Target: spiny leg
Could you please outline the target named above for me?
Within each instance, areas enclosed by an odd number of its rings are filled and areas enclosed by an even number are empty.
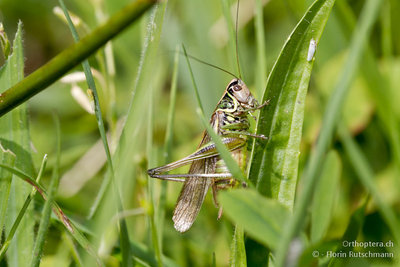
[[[215,174],[209,173],[203,173],[199,174],[152,174],[151,177],[163,180],[173,181],[180,182],[184,182],[186,179],[191,178],[207,179],[216,178],[222,178],[220,179],[226,178],[230,178],[233,176],[229,173],[219,173]]]
[[[253,115],[252,114],[253,111],[263,108],[263,107],[268,105],[270,102],[270,100],[265,101],[263,104],[257,106],[257,107],[247,109],[242,112],[247,112],[256,122],[257,120],[257,118]]]
[[[148,175],[154,178],[160,178],[161,174],[192,163],[202,159],[214,157],[219,155],[215,145],[213,142],[209,142],[198,149],[190,155],[186,157],[171,163],[158,167],[147,170]],[[227,147],[230,151],[232,151],[245,145],[246,140],[239,138],[228,137],[223,139],[223,142]]]

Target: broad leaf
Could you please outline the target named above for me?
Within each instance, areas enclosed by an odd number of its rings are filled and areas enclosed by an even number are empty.
[[[266,89],[262,101],[269,101],[269,105],[260,111],[260,116],[257,126],[257,134],[263,134],[270,139],[266,141],[258,140],[254,142],[251,167],[249,178],[256,184],[259,191],[264,195],[277,199],[292,210],[297,179],[300,150],[300,144],[304,114],[305,99],[307,91],[314,59],[309,57],[309,50],[312,39],[318,44],[335,0],[317,0],[308,10],[288,39],[275,64],[269,76]]]
[[[265,198],[257,192],[250,189],[241,189],[228,192],[220,192],[219,199],[224,209],[224,213],[226,213],[230,219],[236,223],[244,229],[246,233],[256,240],[262,243],[272,249],[274,249],[279,240],[282,233],[283,226],[289,217],[289,211],[281,204],[275,200]]]
[[[15,156],[14,166],[31,175],[33,174],[33,168],[32,159],[30,155],[30,140],[29,135],[26,108],[25,104],[17,108],[0,118],[0,143],[4,149],[11,151]],[[34,223],[32,207],[28,208],[17,232],[11,244],[7,253],[8,263],[11,266],[27,266],[32,256],[33,238],[33,229]],[[22,41],[22,23],[19,23],[18,28],[13,44],[12,54],[8,58],[5,64],[0,70],[0,88],[3,90],[10,87],[23,79],[24,73],[24,61]],[[5,183],[1,183],[0,194],[1,192],[2,204],[8,198],[7,216],[5,222],[5,230],[9,232],[31,189],[29,185],[17,179],[12,179]],[[9,164],[6,153],[3,153],[0,162],[5,164]]]

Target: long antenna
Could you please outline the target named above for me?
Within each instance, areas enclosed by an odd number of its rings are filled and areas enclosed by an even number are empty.
[[[200,63],[204,64],[217,69],[222,71],[238,79],[241,79],[241,77],[236,77],[238,76],[229,71],[224,69],[223,68],[213,64],[207,62],[195,57],[188,54],[180,53],[182,54],[186,56],[187,56],[187,57],[199,62]]]
[[[237,66],[238,70],[239,78],[242,79],[242,77],[241,73],[239,60],[238,45],[238,29],[239,11],[239,4],[240,0],[238,0],[237,3],[236,15],[235,30],[235,37],[236,55]]]

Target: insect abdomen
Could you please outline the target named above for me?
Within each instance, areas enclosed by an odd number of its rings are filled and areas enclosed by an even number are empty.
[[[231,154],[233,158],[237,163],[242,170],[244,170],[246,169],[247,161],[247,151],[246,147],[242,147],[231,152]],[[215,173],[229,173],[229,171],[223,159],[219,159],[216,163]]]

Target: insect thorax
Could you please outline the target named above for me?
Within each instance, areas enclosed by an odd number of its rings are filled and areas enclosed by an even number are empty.
[[[249,120],[247,116],[247,112],[245,110],[235,98],[228,93],[227,92],[220,102],[217,107],[217,112],[220,114],[219,117],[221,121],[220,127],[223,133],[224,130],[228,130],[231,132],[243,132],[248,130],[250,126]]]

